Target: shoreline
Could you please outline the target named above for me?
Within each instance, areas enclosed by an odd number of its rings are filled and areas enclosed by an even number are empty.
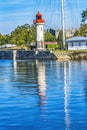
[[[63,60],[78,60],[85,59],[86,61],[87,57],[87,50],[74,50],[70,51],[66,50],[68,51],[54,51],[53,54],[58,58],[56,59]]]
[[[67,51],[61,51],[55,50],[57,51],[42,50],[34,50],[36,51],[30,50],[29,51],[23,50],[0,50],[0,59],[4,59],[19,60],[30,60],[35,59],[40,60],[38,59],[43,60],[80,60],[82,59],[87,60],[87,50],[83,50]]]

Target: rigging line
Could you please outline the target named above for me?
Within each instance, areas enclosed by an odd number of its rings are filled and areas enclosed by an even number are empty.
[[[53,5],[52,9],[53,8],[51,15],[52,16],[54,16],[50,18],[52,18],[52,27],[55,28],[56,28],[56,27],[58,23],[57,24],[58,12],[59,3],[58,5],[59,1],[56,0],[52,5]]]
[[[55,25],[55,21],[56,13],[56,7],[55,3],[57,2],[52,1],[51,5],[52,3],[51,8],[51,27],[54,28],[53,26]]]
[[[73,17],[74,17],[74,22],[72,23],[73,24],[73,26],[78,26],[78,6],[77,5],[78,5],[78,1],[74,2],[74,6],[75,6],[73,9]],[[73,21],[73,18],[72,21]],[[77,7],[75,8],[75,7]]]
[[[31,6],[35,8],[32,8],[32,11],[33,13],[30,18],[31,20],[32,21],[35,14],[35,12],[34,12],[36,9],[37,4],[37,0],[35,0],[35,1],[34,5]]]
[[[79,13],[78,15],[79,11],[78,12],[79,8],[79,4],[78,6],[79,2],[79,1],[72,0],[74,1],[72,2],[76,5],[75,6],[73,10],[73,15],[75,18],[74,17],[74,22],[73,26],[77,26],[78,28],[79,21],[78,17],[79,19]]]
[[[36,3],[36,7],[35,11],[39,10],[37,11],[39,11],[40,4],[40,0],[38,0],[38,3],[37,0],[36,1],[37,5]]]
[[[54,22],[57,23],[55,21],[57,16],[56,15],[56,3],[57,5],[56,1],[51,4],[53,5],[52,10],[51,16],[52,22],[52,28],[54,26],[53,24]]]
[[[77,0],[78,8],[78,28],[80,26],[80,22],[79,24],[80,21],[79,16],[80,18],[79,14],[80,10],[79,12],[79,6],[80,2],[81,1]]]
[[[35,11],[38,5],[38,4],[37,0],[35,0],[35,3],[33,13]]]
[[[42,0],[42,13],[43,17],[45,20],[45,25],[48,23],[48,6],[50,2],[50,0],[45,1],[47,0]],[[46,27],[47,26],[45,26],[45,27]]]
[[[71,5],[71,4],[72,3],[68,2],[68,0],[67,1],[66,3],[66,0],[65,1],[65,28],[68,28],[69,25],[68,25],[70,22],[70,17],[71,15],[70,16],[72,8]]]
[[[51,4],[50,3],[50,0],[46,0],[48,1],[44,0],[44,11],[43,12],[45,19],[49,17],[48,16],[49,9],[47,5]]]
[[[49,13],[50,17],[49,20],[50,18],[50,26],[52,26],[51,23],[51,8],[52,0],[50,0],[49,5],[49,9],[50,15]]]
[[[46,28],[49,29],[49,26],[45,24],[44,27],[48,27]]]
[[[45,18],[45,22],[46,20],[45,26],[49,28],[50,27],[51,15],[51,4],[52,0],[47,0],[45,4],[46,4],[45,7],[46,5],[45,10],[45,14],[44,12]],[[49,26],[48,24],[49,22]]]
[[[67,5],[68,0],[67,1],[66,3],[66,0],[65,1],[65,28],[67,28],[67,24],[69,19],[69,17],[67,18],[68,13],[67,9],[68,3]]]
[[[38,10],[40,6],[40,0],[36,1],[38,0],[35,0],[34,8],[33,9],[33,13],[31,17],[32,20],[37,12],[37,10],[40,11]]]
[[[76,6],[76,10],[75,7],[73,7],[72,12],[71,12],[73,17],[71,17],[72,22],[73,20],[72,25],[73,27],[78,25],[75,24],[78,24],[78,20],[77,22],[78,18],[78,14],[76,13],[78,13],[77,9],[78,11],[77,2],[76,0],[74,3],[74,0],[71,2],[73,2],[73,6]]]
[[[73,19],[72,15],[73,17],[73,7],[71,1],[69,1],[67,0],[66,4],[65,8],[66,6],[65,10],[66,10],[65,14],[66,13],[65,17],[66,21],[66,28],[73,26],[71,25],[73,20],[72,17]]]
[[[43,0],[41,0],[41,7],[43,13],[44,8],[44,4]]]
[[[50,4],[46,2],[49,2],[49,0],[48,1],[44,0],[43,5],[44,5],[44,9],[43,13],[46,13],[48,9],[48,6],[46,6]]]
[[[61,21],[61,6],[60,1],[57,1],[57,12],[56,16],[57,14],[56,21],[56,27],[57,29],[59,25],[60,27]]]
[[[42,1],[43,7],[44,9],[43,12],[44,15],[46,11],[44,11],[48,8],[45,7],[45,0],[44,2]]]
[[[53,17],[52,22],[53,24],[55,20],[55,29],[57,25],[58,12],[58,8],[57,3],[59,1],[56,1],[53,8]]]

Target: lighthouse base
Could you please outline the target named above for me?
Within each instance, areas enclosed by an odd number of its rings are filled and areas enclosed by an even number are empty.
[[[36,47],[37,50],[44,50],[45,46],[44,47],[44,42],[37,42]]]

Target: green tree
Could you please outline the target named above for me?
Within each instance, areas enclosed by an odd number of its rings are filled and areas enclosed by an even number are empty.
[[[74,36],[81,36],[80,31],[80,29],[79,29],[75,31]]]
[[[63,44],[63,40],[62,29],[59,33],[58,38],[59,49],[62,49]]]
[[[0,33],[0,45],[2,45],[6,43],[6,37]]]
[[[36,33],[35,26],[33,24],[31,27],[27,28],[27,30],[25,36],[25,44],[27,47],[28,49],[31,42],[32,44],[32,42],[35,43],[36,41]]]
[[[50,42],[48,41],[53,42],[57,41],[55,36],[53,36],[47,29],[44,35],[44,38],[46,42]]]
[[[82,36],[86,36],[87,24],[82,24],[80,28],[80,35]]]
[[[5,44],[10,44],[10,36],[11,35],[8,34],[4,35]]]
[[[35,32],[35,26],[33,25],[29,26],[31,25],[26,24],[22,26],[18,26],[11,34],[10,39],[10,43],[15,44],[19,46],[21,46],[21,48],[25,48],[26,46],[28,49],[31,42],[35,42],[35,37],[36,33],[35,35],[36,30]]]
[[[87,19],[87,9],[83,11],[81,15],[82,15],[82,22],[84,23]]]
[[[87,24],[81,24],[80,28],[77,30],[76,31],[74,34],[74,36],[86,36]]]

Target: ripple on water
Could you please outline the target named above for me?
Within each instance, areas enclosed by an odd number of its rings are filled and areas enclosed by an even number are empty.
[[[0,128],[1,130],[5,129],[9,130],[26,129],[35,130],[33,129],[44,130],[53,130],[57,129],[60,130],[64,130],[83,129],[87,129],[87,66],[87,61],[65,61],[67,62],[59,61],[15,61],[15,65],[13,61],[7,60],[0,60]]]

